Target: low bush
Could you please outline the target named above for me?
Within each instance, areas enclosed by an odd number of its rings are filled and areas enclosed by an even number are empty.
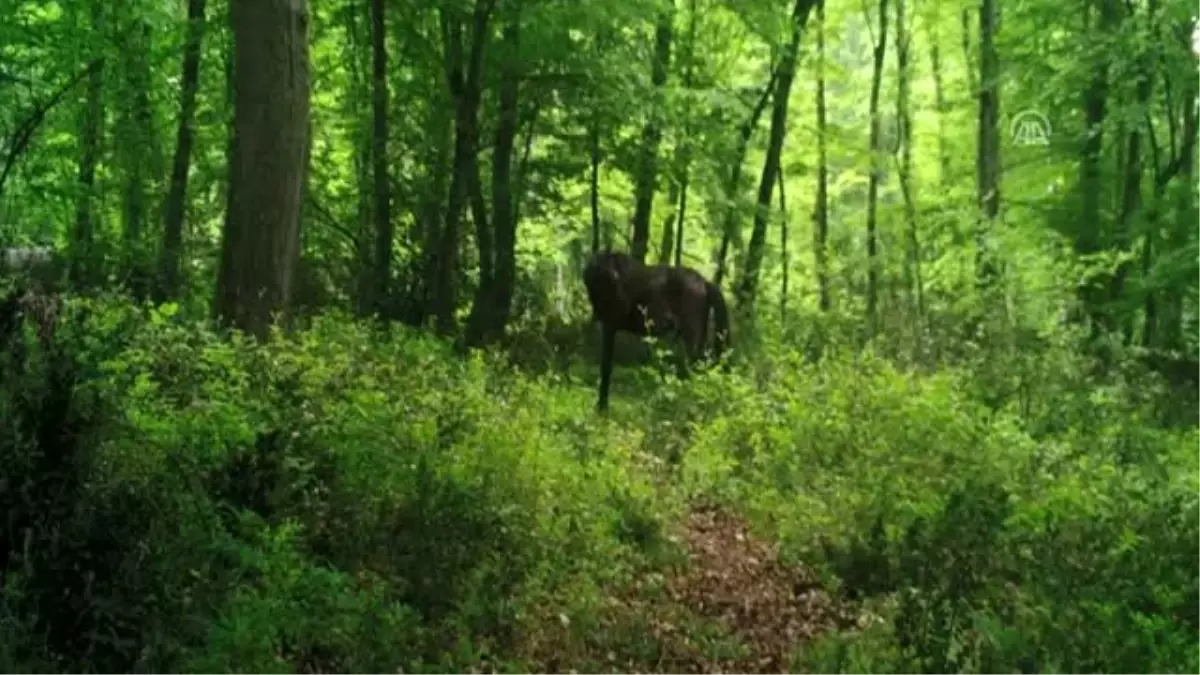
[[[545,380],[514,376],[504,365],[479,357],[462,362],[439,342],[404,330],[388,334],[333,316],[317,318],[313,327],[256,349],[243,340],[223,338],[162,308],[145,314],[117,301],[72,301],[46,366],[3,381],[7,420],[15,432],[2,448],[8,523],[3,533],[5,596],[3,619],[6,667],[77,670],[325,670],[464,669],[483,658],[504,660],[520,625],[535,625],[548,605],[566,616],[585,611],[606,581],[629,575],[643,547],[653,546],[669,505],[634,466],[631,433],[582,419],[586,396],[560,394]]]

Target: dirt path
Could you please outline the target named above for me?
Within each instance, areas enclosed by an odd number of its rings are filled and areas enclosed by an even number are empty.
[[[787,673],[794,648],[824,632],[854,624],[854,614],[848,605],[819,588],[812,570],[781,564],[776,545],[753,536],[744,521],[725,511],[706,507],[692,510],[677,528],[691,562],[646,577],[613,599],[597,621],[599,630],[592,631],[582,645],[568,645],[567,640],[541,645],[549,648],[546,658],[536,658],[536,669],[548,672],[737,673]]]

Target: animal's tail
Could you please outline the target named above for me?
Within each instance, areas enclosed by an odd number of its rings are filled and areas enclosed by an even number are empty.
[[[708,303],[713,313],[715,324],[715,330],[712,357],[714,361],[719,361],[730,343],[730,326],[727,305],[719,287],[711,282],[706,282],[706,290]]]

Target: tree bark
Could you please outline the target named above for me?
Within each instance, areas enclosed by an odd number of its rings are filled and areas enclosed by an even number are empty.
[[[346,52],[351,94],[347,98],[346,115],[355,120],[353,165],[357,191],[355,228],[354,232],[356,279],[354,307],[359,317],[369,316],[375,311],[374,294],[375,285],[374,276],[375,262],[372,248],[375,242],[374,227],[375,192],[373,182],[372,148],[373,144],[373,110],[364,113],[361,103],[363,99],[372,96],[371,65],[372,54],[370,49],[372,0],[350,0],[345,11],[347,33]],[[365,32],[360,24],[366,23]]]
[[[124,236],[122,273],[128,289],[134,298],[141,299],[147,296],[151,290],[148,254],[145,238],[148,200],[148,175],[157,175],[155,158],[158,153],[151,147],[156,144],[149,93],[151,76],[148,55],[150,40],[150,25],[143,21],[137,21],[125,53],[124,93],[129,103],[120,115],[122,132],[118,148],[124,164],[123,222]]]
[[[785,179],[784,172],[781,168],[778,174],[779,200],[779,206],[781,218],[780,237],[781,270],[780,315],[781,322],[786,322],[787,314],[787,304],[789,285],[789,258],[787,245],[788,241],[788,216],[785,195]]]
[[[188,21],[182,59],[179,117],[170,183],[164,207],[163,237],[159,257],[159,279],[157,301],[163,301],[178,298],[181,286],[181,265],[183,230],[192,149],[195,137],[194,124],[203,39],[206,28],[206,0],[188,0]]]
[[[677,211],[674,242],[674,266],[682,266],[683,242],[692,153],[690,116],[684,119],[684,133],[679,184],[679,206]],[[688,48],[683,81],[684,89],[691,90],[693,83],[697,24],[696,0],[689,0]]]
[[[475,344],[492,341],[503,336],[511,309],[515,280],[516,211],[512,175],[513,156],[518,127],[518,101],[520,77],[520,34],[521,8],[519,2],[513,2],[509,9],[509,15],[503,28],[500,82],[498,94],[498,116],[493,149],[492,192],[492,220],[494,228],[494,260],[490,265],[493,276],[490,284],[480,287],[476,295],[469,324],[468,343]]]
[[[996,263],[988,247],[988,241],[1000,209],[999,85],[999,63],[995,40],[997,24],[997,0],[981,0],[979,23],[980,31],[980,74],[978,138],[977,153],[977,188],[980,213],[976,231],[977,258],[976,263],[978,281],[982,289],[992,288],[998,274]]]
[[[674,247],[675,226],[678,213],[677,208],[679,193],[679,184],[673,174],[668,178],[669,182],[668,195],[668,214],[664,220],[659,249],[658,264],[666,265],[670,263]],[[676,150],[673,165],[678,166],[681,160],[680,144]],[[679,139],[681,145],[683,140]]]
[[[1114,247],[1119,254],[1131,252],[1134,225],[1142,206],[1141,185],[1144,171],[1143,150],[1143,135],[1141,127],[1135,122],[1129,134],[1122,186],[1121,209],[1115,233]],[[1149,109],[1154,81],[1154,54],[1149,46],[1141,46],[1144,51],[1138,58],[1137,83],[1135,87],[1136,105],[1139,109]],[[1132,264],[1128,261],[1121,261],[1115,269],[1109,285],[1109,299],[1115,304],[1121,300],[1125,290],[1125,282]],[[1148,0],[1145,13],[1146,37],[1153,35],[1158,5],[1158,0]],[[1133,317],[1127,314],[1120,323],[1127,344],[1133,339]],[[1147,258],[1152,254],[1148,250],[1142,254]]]
[[[738,203],[741,183],[742,170],[748,150],[749,140],[757,126],[773,91],[779,74],[779,69],[773,66],[769,78],[747,120],[741,125],[734,155],[732,159],[729,179],[725,187],[725,193],[728,204],[726,208],[725,219],[722,230],[722,238],[719,248],[714,282],[719,288],[727,272],[727,258],[732,238],[740,223]]]
[[[867,268],[868,279],[866,305],[866,333],[868,340],[876,335],[878,308],[878,286],[877,219],[878,188],[882,177],[881,163],[879,98],[887,43],[887,0],[880,0],[877,11],[879,15],[879,34],[873,49],[873,73],[869,101],[869,142],[871,158],[871,170],[868,183],[866,239],[868,263]]]
[[[231,6],[234,46],[234,100],[233,149],[229,175],[230,203],[224,226],[221,261],[214,307],[218,320],[261,338],[267,337],[274,313],[286,310],[289,301],[294,267],[298,257],[300,219],[310,146],[310,90],[308,44],[309,9],[306,0],[240,0]]]
[[[642,131],[638,172],[635,184],[635,207],[632,224],[631,254],[639,261],[644,262],[649,242],[651,213],[657,178],[657,156],[662,133],[662,114],[661,105],[652,105]],[[669,0],[670,8],[659,15],[655,30],[655,52],[652,67],[651,82],[657,97],[661,93],[666,82],[673,34],[674,0]]]
[[[795,71],[800,38],[809,15],[817,0],[796,0],[792,15],[792,36],[782,56],[774,94],[770,138],[759,187],[757,205],[751,238],[747,248],[746,261],[735,293],[739,309],[748,317],[755,298],[759,273],[764,252],[772,192],[780,166],[781,155],[786,134],[786,122],[790,91]]]
[[[897,0],[897,14],[896,37],[898,81],[897,114],[901,155],[899,178],[904,204],[905,227],[907,236],[907,258],[906,271],[908,291],[911,295],[916,312],[916,325],[923,325],[925,313],[921,262],[922,256],[918,226],[915,190],[913,184],[911,93],[911,75],[909,63],[911,36],[908,30],[906,0]],[[920,339],[918,330],[918,345]]]
[[[1103,134],[1107,108],[1109,58],[1105,55],[1094,65],[1091,78],[1083,97],[1085,124],[1085,138],[1081,154],[1079,190],[1081,205],[1080,228],[1075,239],[1075,253],[1084,256],[1097,253],[1101,248],[1102,214],[1102,175],[1101,162],[1103,147]],[[1080,299],[1087,315],[1091,318],[1094,330],[1105,324],[1102,294],[1095,280],[1090,280],[1080,287]],[[1095,30],[1103,35],[1109,34],[1117,22],[1116,0],[1096,0],[1095,6],[1099,11],[1099,20]]]
[[[818,163],[817,170],[817,190],[813,213],[814,229],[814,257],[819,297],[819,306],[822,312],[828,312],[831,307],[831,300],[828,271],[828,174],[825,57],[825,39],[824,0],[820,0],[817,7],[817,90],[816,95]]]
[[[453,166],[445,215],[434,259],[430,261],[434,281],[432,299],[436,331],[443,336],[455,330],[457,254],[462,213],[469,197],[478,136],[478,111],[481,99],[483,59],[494,0],[476,0],[471,22],[472,28],[469,54],[463,64],[462,22],[457,11],[443,8],[443,27],[449,52],[447,77],[450,91],[455,102],[455,134]]]
[[[1156,190],[1165,195],[1170,182],[1177,177],[1188,187],[1175,193],[1176,201],[1175,208],[1187,213],[1193,206],[1195,180],[1194,173],[1194,160],[1198,133],[1200,129],[1200,106],[1197,102],[1197,82],[1189,80],[1181,98],[1182,120],[1178,150],[1169,163],[1156,177]],[[1156,332],[1163,348],[1173,351],[1182,351],[1184,330],[1183,292],[1168,292],[1163,299],[1160,316],[1156,306],[1148,315],[1156,315],[1159,328]],[[1195,230],[1189,219],[1180,218],[1167,229],[1166,245],[1169,250],[1184,250]],[[1169,98],[1167,102],[1168,115],[1172,117],[1176,114]],[[1189,25],[1185,35],[1191,33]]]
[[[102,59],[88,75],[86,90],[86,100],[80,137],[81,152],[77,182],[79,193],[77,197],[75,219],[71,245],[70,281],[77,286],[83,286],[94,282],[98,267],[94,245],[95,233],[93,205],[96,169],[101,153],[104,113],[103,89],[104,79],[104,63]],[[90,7],[90,31],[95,44],[103,45],[105,4],[99,0],[93,0]]]
[[[395,230],[391,215],[390,178],[388,168],[388,106],[389,96],[387,80],[386,19],[385,0],[371,0],[372,78],[372,162],[374,207],[373,215],[376,241],[371,303],[376,313],[382,314],[390,296],[391,268]]]

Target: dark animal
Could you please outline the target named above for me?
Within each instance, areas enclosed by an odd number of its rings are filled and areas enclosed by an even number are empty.
[[[692,268],[661,265],[646,266],[628,254],[608,250],[592,255],[584,269],[583,278],[593,311],[593,318],[602,324],[601,374],[598,407],[602,411],[607,409],[616,332],[625,331],[639,336],[676,337],[682,341],[684,350],[680,360],[680,376],[687,377],[687,363],[703,357],[707,339],[710,311],[715,319],[715,331],[711,356],[714,361],[720,358],[729,341],[729,323],[727,307],[720,289]]]

